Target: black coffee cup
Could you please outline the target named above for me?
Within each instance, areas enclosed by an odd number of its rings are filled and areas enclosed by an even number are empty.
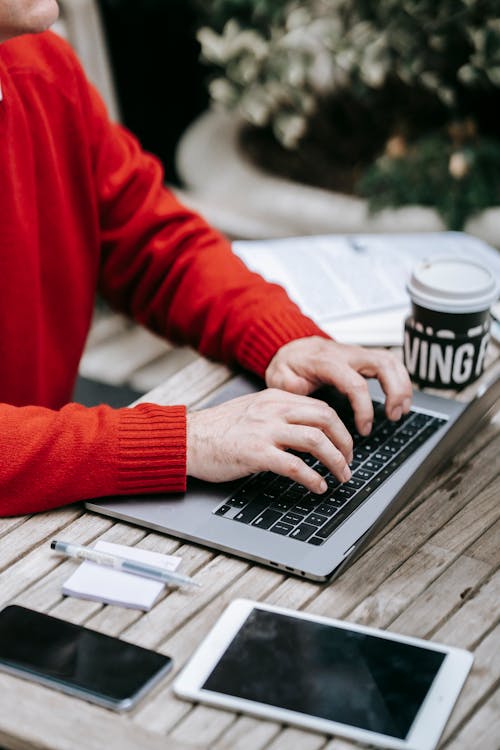
[[[462,388],[477,379],[483,371],[486,351],[488,346],[490,321],[489,308],[498,296],[498,285],[490,270],[472,260],[444,257],[422,262],[414,269],[407,287],[412,303],[412,312],[405,322],[404,343],[404,361],[412,380],[420,386],[451,389]]]

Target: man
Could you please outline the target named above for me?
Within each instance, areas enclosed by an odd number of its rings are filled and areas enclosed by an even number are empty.
[[[0,137],[2,165],[0,171],[0,402],[0,515],[31,512],[101,495],[183,491],[187,475],[218,482],[266,469],[291,477],[318,494],[326,489],[323,479],[287,448],[313,453],[343,481],[349,479],[352,439],[332,408],[307,396],[321,383],[331,383],[350,397],[359,433],[369,434],[374,413],[363,376],[377,376],[385,392],[388,418],[397,419],[410,408],[411,386],[403,366],[387,352],[340,345],[331,340],[288,299],[283,289],[250,272],[231,252],[227,241],[163,189],[161,168],[124,129],[109,122],[100,98],[87,82],[70,48],[52,33],[40,34],[58,17],[56,0],[0,0]],[[113,306],[170,339],[196,346],[204,355],[239,364],[264,377],[269,390],[186,416],[185,407],[143,404],[132,409],[86,408],[69,402],[90,321],[97,287]]]

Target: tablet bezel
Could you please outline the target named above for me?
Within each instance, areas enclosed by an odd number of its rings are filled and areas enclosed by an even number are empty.
[[[179,697],[249,714],[282,723],[291,724],[326,734],[336,735],[397,750],[432,750],[437,744],[472,664],[473,656],[467,651],[377,629],[276,606],[238,598],[227,607],[174,683],[174,691]],[[404,740],[282,708],[204,689],[203,685],[254,608],[363,633],[444,653],[445,657],[427,694]]]

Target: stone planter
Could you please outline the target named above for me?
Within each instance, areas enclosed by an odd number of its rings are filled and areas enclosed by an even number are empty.
[[[234,115],[208,110],[192,123],[183,136],[177,148],[176,161],[178,172],[186,188],[178,192],[182,200],[200,212],[214,225],[233,238],[267,238],[285,236],[331,233],[392,232],[426,232],[446,229],[441,219],[434,210],[418,206],[413,206],[372,214],[368,213],[367,200],[308,186],[270,175],[248,161],[240,151],[238,144],[239,121]],[[500,206],[485,211],[467,223],[466,231],[500,248]]]

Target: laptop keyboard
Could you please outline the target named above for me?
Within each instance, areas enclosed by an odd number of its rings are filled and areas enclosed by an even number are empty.
[[[328,486],[327,491],[320,495],[312,493],[303,486],[289,479],[270,472],[255,474],[212,512],[217,515],[241,523],[250,524],[260,529],[318,546],[326,542],[336,529],[397,469],[447,421],[421,412],[412,411],[397,422],[389,421],[385,415],[383,403],[373,402],[375,417],[371,434],[367,437],[360,436],[355,429],[351,410],[344,407],[344,412],[335,404],[336,410],[353,437],[354,446],[351,466],[352,476],[348,482],[341,483],[313,455],[297,453],[305,462],[323,476]]]

